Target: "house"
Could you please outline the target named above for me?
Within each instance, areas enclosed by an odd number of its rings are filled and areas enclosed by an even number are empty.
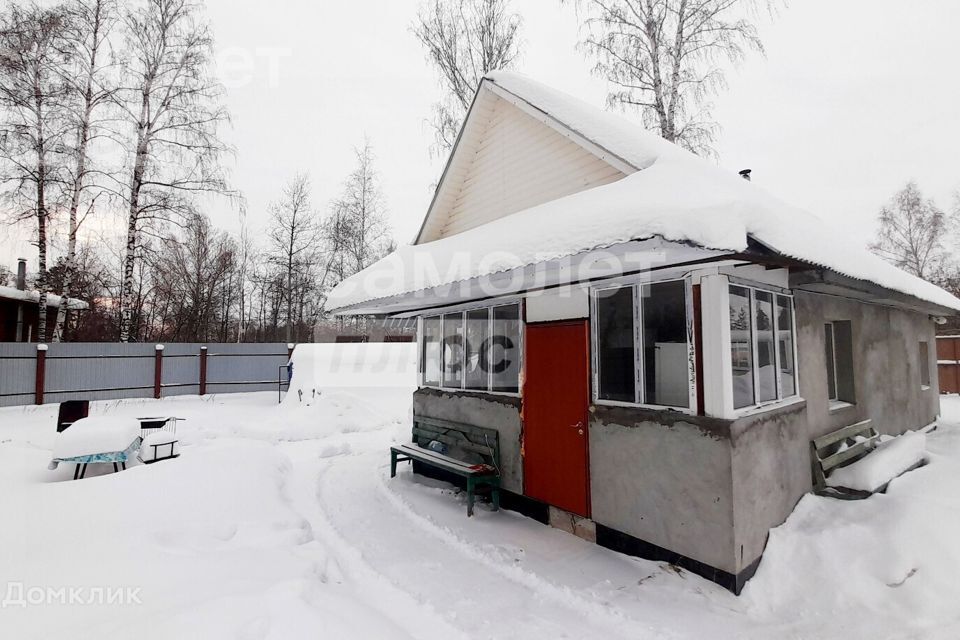
[[[499,434],[501,484],[514,507],[619,551],[678,564],[738,592],[758,567],[770,529],[782,523],[811,485],[810,441],[814,437],[869,418],[880,433],[895,434],[929,425],[939,413],[934,324],[960,309],[959,299],[880,260],[817,217],[779,201],[756,184],[699,159],[627,121],[519,75],[497,72],[483,79],[415,242],[345,281],[329,295],[335,312],[418,319],[421,364],[413,414],[491,428]]]
[[[39,292],[27,290],[25,276],[26,260],[19,259],[16,287],[0,286],[0,342],[31,342],[37,339],[39,323]],[[47,336],[51,335],[55,326],[57,312],[62,300],[61,296],[48,294],[46,301],[47,305]],[[77,299],[69,298],[67,302],[68,312],[88,309],[89,305],[85,302]]]

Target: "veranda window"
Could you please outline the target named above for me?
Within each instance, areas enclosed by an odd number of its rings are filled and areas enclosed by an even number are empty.
[[[519,393],[519,374],[521,363],[521,320],[519,304],[514,303],[426,317],[422,319],[420,363],[421,386],[509,393]]]
[[[729,311],[733,406],[739,409],[787,398],[796,394],[792,297],[748,286],[730,285],[729,290]]]
[[[596,400],[678,408],[690,408],[691,382],[686,281],[678,280],[649,284],[624,286],[594,291],[593,329],[595,361],[595,396]]]

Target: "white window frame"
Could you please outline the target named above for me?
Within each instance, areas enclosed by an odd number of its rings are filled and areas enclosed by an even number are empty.
[[[648,278],[623,280],[590,288],[591,364],[592,398],[593,403],[599,405],[644,408],[654,410],[670,410],[692,415],[698,412],[697,401],[695,353],[692,300],[692,283],[689,277],[673,277],[655,279]],[[642,347],[643,343],[642,308],[642,286],[660,284],[666,282],[683,282],[685,299],[685,324],[687,352],[688,407],[653,404],[640,401],[645,393]],[[624,288],[633,288],[634,385],[635,403],[600,398],[600,375],[598,325],[598,301],[602,292],[615,290]]]
[[[489,302],[457,307],[453,309],[438,310],[434,313],[419,315],[417,321],[417,379],[419,388],[456,392],[480,393],[513,397],[520,397],[522,393],[523,369],[524,364],[525,312],[522,299],[514,299],[493,303]],[[443,335],[442,316],[460,314],[465,337],[466,313],[485,308],[488,312],[488,336],[492,336],[494,327],[494,309],[508,306],[518,306],[519,333],[518,356],[518,388],[516,392],[491,390],[493,385],[493,370],[487,373],[487,389],[466,388],[466,344],[462,349],[462,375],[459,387],[444,386],[445,350],[441,349],[439,385],[425,384],[425,368],[423,343],[424,339],[423,323],[426,318],[441,318],[441,339]]]
[[[727,309],[725,309],[725,321],[729,322],[729,288],[734,287],[745,289],[749,292],[751,337],[750,337],[754,403],[733,409],[736,417],[757,412],[777,405],[791,403],[800,397],[800,390],[795,303],[793,294],[785,290],[767,285],[757,285],[737,279],[729,279],[727,286]],[[776,383],[777,399],[760,402],[757,401],[760,378],[760,374],[757,359],[758,344],[756,314],[757,307],[756,294],[757,290],[772,295],[773,309],[774,364],[776,375]],[[792,395],[783,396],[783,390],[779,338],[780,325],[777,304],[778,295],[789,300],[791,315],[791,339],[793,351],[794,388]],[[732,383],[727,392],[731,397],[731,407],[734,406]],[[732,356],[732,336],[727,346]]]

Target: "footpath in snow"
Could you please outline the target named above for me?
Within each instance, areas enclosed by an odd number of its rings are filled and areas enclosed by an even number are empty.
[[[788,521],[773,532],[757,575],[738,598],[706,580],[662,564],[623,556],[512,513],[479,508],[476,518],[465,518],[463,498],[450,486],[412,475],[406,465],[390,480],[388,445],[409,438],[412,349],[406,344],[391,354],[342,356],[336,375],[304,358],[295,363],[295,387],[280,406],[272,393],[93,403],[92,413],[121,417],[168,412],[187,418],[177,426],[183,445],[180,458],[115,474],[91,467],[86,479],[74,482],[70,465],[47,471],[54,440],[56,406],[0,409],[0,597],[24,593],[24,601],[0,605],[0,638],[102,637],[283,639],[298,638],[960,638],[960,491],[960,397],[944,397],[941,427],[925,436],[929,464],[892,481],[887,493],[854,503],[806,495]],[[132,602],[102,602],[97,595],[121,587],[136,596]],[[60,601],[60,587],[84,602]]]

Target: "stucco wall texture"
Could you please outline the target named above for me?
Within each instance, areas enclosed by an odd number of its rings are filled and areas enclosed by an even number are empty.
[[[811,489],[809,440],[855,422],[871,418],[879,432],[894,435],[932,423],[939,412],[935,362],[934,324],[927,315],[826,295],[796,292],[799,383],[802,401],[727,422],[715,421],[708,429],[697,417],[667,423],[630,411],[610,411],[598,406],[592,411],[590,449],[593,519],[600,523],[737,575],[747,568],[763,553],[769,529],[783,523],[801,497]],[[850,406],[831,411],[827,388],[824,323],[831,320],[851,321],[856,402]],[[921,388],[921,366],[931,368],[931,387]],[[921,363],[920,341],[929,341],[928,362]]]

